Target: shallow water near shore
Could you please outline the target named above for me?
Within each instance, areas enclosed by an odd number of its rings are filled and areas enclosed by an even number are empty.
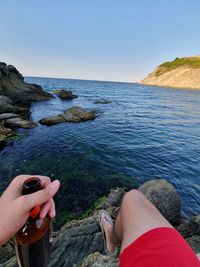
[[[21,137],[11,141],[0,153],[0,190],[4,189],[15,175],[23,173],[42,174],[61,180],[62,187],[56,199],[58,212],[59,215],[70,213],[80,214],[89,208],[96,199],[108,193],[109,189],[118,186],[124,186],[128,188],[135,187],[149,180],[162,178],[166,179],[176,187],[181,196],[182,202],[182,214],[187,217],[200,212],[200,148],[199,144],[200,134],[200,91],[192,90],[180,90],[124,83],[76,80],[62,79],[38,78],[26,77],[27,82],[40,84],[46,90],[50,92],[56,89],[70,89],[80,97],[66,102],[57,98],[32,104],[32,118],[35,122],[42,118],[60,113],[72,106],[77,105],[89,109],[96,109],[99,115],[95,120],[81,123],[64,123],[48,127],[39,124],[37,128],[28,130],[20,129]],[[112,100],[112,104],[102,105],[93,104],[95,100],[103,98]]]

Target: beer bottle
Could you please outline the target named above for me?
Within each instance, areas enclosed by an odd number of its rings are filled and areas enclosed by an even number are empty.
[[[40,214],[41,206],[37,206],[30,211],[29,218],[25,224],[18,232],[15,236],[16,251],[18,263],[20,267],[46,267],[49,263],[51,252],[51,248],[52,236],[51,238],[52,231],[52,227],[51,218],[47,215],[44,219],[40,219]],[[22,190],[22,195],[30,194],[38,191],[42,189],[40,179],[36,177],[31,177],[24,182]]]

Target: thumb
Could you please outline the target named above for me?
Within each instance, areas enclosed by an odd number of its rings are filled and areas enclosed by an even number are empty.
[[[57,180],[55,180],[46,187],[43,189],[37,192],[27,195],[21,196],[24,198],[24,202],[27,210],[28,209],[29,210],[35,207],[35,206],[43,204],[53,197],[57,192],[60,186],[60,182]]]

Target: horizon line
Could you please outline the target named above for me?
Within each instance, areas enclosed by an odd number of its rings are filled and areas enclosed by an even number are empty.
[[[36,76],[28,75],[24,75],[24,77],[37,78],[43,78],[56,79],[60,79],[75,80],[91,81],[102,82],[108,82],[123,83],[128,83],[135,84],[133,83],[138,83],[140,82],[132,81],[133,82],[129,81],[123,81],[107,80],[100,80],[92,79],[72,78],[57,77],[43,76]]]

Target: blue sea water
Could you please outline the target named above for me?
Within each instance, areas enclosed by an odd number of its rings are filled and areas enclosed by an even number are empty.
[[[70,89],[79,96],[76,100],[64,101],[57,97],[46,101],[34,103],[32,107],[32,119],[37,122],[41,118],[57,114],[72,106],[77,105],[89,110],[96,109],[99,115],[94,121],[78,123],[63,123],[49,127],[38,124],[37,128],[27,130],[19,129],[21,137],[11,141],[0,153],[0,188],[3,189],[15,175],[22,173],[31,173],[48,175],[61,180],[62,188],[57,198],[59,213],[70,212],[82,212],[92,204],[96,198],[105,194],[111,187],[124,186],[134,187],[152,179],[166,179],[176,187],[181,196],[182,202],[182,216],[189,216],[200,213],[200,147],[199,143],[200,137],[200,91],[190,90],[184,90],[147,86],[131,83],[104,82],[79,80],[26,77],[27,82],[40,84],[45,90],[51,92],[56,89]],[[112,104],[96,105],[93,101],[104,98],[112,100]]]

